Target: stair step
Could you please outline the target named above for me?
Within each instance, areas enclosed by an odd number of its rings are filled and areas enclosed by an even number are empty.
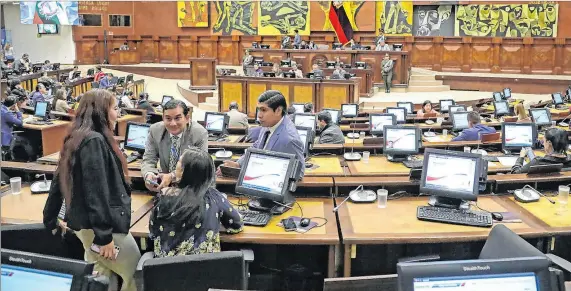
[[[218,111],[218,104],[214,103],[200,103],[198,107],[200,109],[205,111],[216,112]]]
[[[214,96],[212,97],[206,97],[205,102],[206,103],[212,103],[217,104],[218,102],[218,96],[214,97]]]
[[[424,80],[411,80],[409,84],[409,86],[439,86],[443,85],[443,81],[441,80],[430,80],[432,81]]]
[[[407,92],[439,92],[448,91],[450,90],[450,86],[446,85],[440,85],[438,86],[409,86],[407,90]]]
[[[412,74],[410,80],[413,81],[433,81],[435,80],[435,76],[433,75],[422,75]]]
[[[398,87],[393,87],[392,89],[391,87],[391,92],[406,93],[406,88]],[[375,94],[373,95],[380,93],[384,93],[385,88],[383,87],[374,87],[373,93]]]

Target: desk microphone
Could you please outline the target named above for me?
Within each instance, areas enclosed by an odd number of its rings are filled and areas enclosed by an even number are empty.
[[[568,127],[569,127],[569,123],[565,123],[564,121],[568,120],[571,116],[571,114],[569,114],[569,115],[565,117],[562,121],[559,122],[559,126]]]
[[[344,155],[343,156],[346,161],[357,161],[361,160],[361,154],[354,152],[354,149],[355,139],[352,139],[351,153],[344,153]],[[356,129],[353,129],[353,134],[355,134],[354,130]]]
[[[232,155],[233,155],[232,151],[227,151],[223,148],[210,148],[213,149],[219,150],[214,153],[215,156],[216,158],[222,160],[226,160],[231,159]]]
[[[365,190],[363,189],[363,185],[359,185],[356,189],[352,190],[346,198],[337,206],[333,209],[333,212],[337,212],[340,207],[349,199],[353,202],[358,203],[369,202],[373,202],[376,200],[377,196],[375,192],[371,190]]]
[[[436,133],[430,130],[434,129],[433,128],[433,126],[429,127],[428,131],[423,134],[426,137],[435,137],[436,135]]]
[[[37,181],[33,183],[30,187],[32,194],[37,194],[48,193],[51,187],[51,180],[47,180],[46,174],[42,174],[36,174],[35,177],[36,178],[44,177],[44,181]]]

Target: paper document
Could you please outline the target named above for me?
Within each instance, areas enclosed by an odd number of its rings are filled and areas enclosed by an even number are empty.
[[[498,161],[504,166],[509,167],[513,167],[515,164],[518,158],[517,156],[515,157],[498,157]]]

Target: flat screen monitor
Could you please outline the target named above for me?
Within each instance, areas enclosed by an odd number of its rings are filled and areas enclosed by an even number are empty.
[[[262,49],[270,49],[270,45],[265,44],[261,44],[260,47]]]
[[[217,134],[222,134],[226,132],[228,125],[229,121],[229,117],[228,115],[224,113],[212,112],[207,112],[205,115],[205,126],[206,130],[210,133]]]
[[[393,126],[397,124],[395,115],[391,114],[369,114],[370,134],[379,136],[384,134],[384,127],[389,125]]]
[[[280,61],[280,66],[283,67],[290,67],[291,65],[291,61],[289,60],[284,60]]]
[[[451,114],[453,126],[453,130],[458,131],[460,131],[469,128],[468,117],[469,112],[463,111],[458,111],[451,113]]]
[[[355,62],[355,67],[357,68],[364,69],[366,67],[366,63],[364,62]]]
[[[316,115],[311,113],[297,113],[295,114],[294,115],[294,123],[296,126],[309,127],[313,129],[311,130],[315,130],[316,124]]]
[[[47,119],[49,113],[49,109],[50,103],[46,101],[40,101],[35,103],[34,117],[42,118],[43,119]]]
[[[555,105],[564,104],[564,101],[562,96],[560,92],[557,92],[552,94],[552,98],[553,102]]]
[[[85,290],[81,287],[85,283],[85,276],[91,274],[93,270],[93,265],[83,261],[68,259],[6,249],[2,249],[1,280],[0,290],[5,291],[40,290],[53,291],[76,291]]]
[[[429,148],[425,149],[423,169],[420,185],[420,192],[437,196],[463,200],[467,200],[476,201],[478,192],[478,187],[481,168],[482,155],[462,152],[441,150]]]
[[[509,115],[510,111],[509,105],[507,101],[494,101],[493,104],[494,104],[495,116],[498,116]]]
[[[503,258],[455,261],[446,261],[411,263],[397,263],[397,271],[400,291],[448,290],[453,291],[461,290],[480,291],[505,290],[516,291],[535,291],[554,290],[550,278],[549,268],[550,262],[546,257],[521,257],[517,258]]]
[[[126,83],[129,83],[134,82],[134,75],[132,74],[128,74],[126,77]]]
[[[499,102],[503,100],[502,95],[502,93],[500,92],[495,92],[494,91],[493,96],[494,101]]]
[[[520,150],[524,147],[529,147],[533,148],[537,137],[537,129],[535,123],[511,123],[504,122],[502,125],[502,145],[503,149],[508,150]]]
[[[405,108],[406,110],[406,114],[413,114],[413,103],[411,102],[397,102],[397,107]]]
[[[439,103],[440,107],[440,111],[443,113],[445,113],[449,111],[449,107],[453,105],[455,105],[455,101],[451,99],[446,99],[444,100],[440,100]]]
[[[396,118],[397,123],[406,123],[406,109],[401,107],[387,107],[386,109],[386,113],[391,114],[393,114]]]
[[[162,101],[161,104],[163,107],[170,101],[174,99],[174,97],[172,96],[167,95],[163,95]]]
[[[411,127],[397,126],[388,125],[384,127],[384,143],[383,152],[387,155],[404,155],[417,154],[419,151],[419,146],[420,134],[419,130],[415,127]]]
[[[304,152],[305,158],[309,156],[310,145],[312,144],[313,140],[313,129],[310,127],[296,126],[297,131],[300,137],[302,144],[304,148]]]
[[[326,67],[329,68],[335,68],[336,62],[332,61],[326,61]]]
[[[37,28],[38,30],[38,34],[57,34],[58,32],[58,28],[56,24],[38,24]]]
[[[60,63],[53,63],[52,66],[52,70],[59,70],[60,68]]]
[[[283,75],[284,78],[295,78],[295,73],[291,72],[284,72]]]
[[[511,98],[511,89],[509,88],[504,88],[503,91],[503,95],[504,99],[507,99]]]
[[[276,76],[275,73],[276,72],[264,72],[263,75],[265,77],[274,77]]]
[[[535,109],[530,109],[530,114],[532,118],[532,120],[536,125],[537,126],[546,126],[551,125],[552,122],[550,110],[547,108],[533,108]]]
[[[449,106],[449,113],[451,113],[459,111],[467,111],[465,105],[452,105],[454,106]]]
[[[148,134],[150,128],[150,124],[142,123],[128,122],[126,129],[125,141],[124,145],[125,149],[132,150],[140,152],[144,152]]]
[[[281,153],[249,148],[246,152],[243,165],[238,179],[236,185],[236,193],[258,198],[266,199],[278,202],[284,201],[289,190],[289,181],[293,176],[297,162],[295,156],[291,154]]]
[[[358,104],[343,104],[341,105],[342,117],[346,118],[350,118],[357,117],[358,113]]]
[[[295,108],[295,112],[298,113],[304,113],[304,104],[298,103],[293,103],[292,106],[293,107]]]
[[[330,109],[326,108],[322,110],[330,113],[331,117],[333,123],[338,124],[339,124],[340,118],[341,117],[340,110],[334,109]]]

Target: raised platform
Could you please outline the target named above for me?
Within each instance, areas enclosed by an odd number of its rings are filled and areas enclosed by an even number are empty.
[[[149,76],[157,78],[165,79],[169,79],[190,80],[190,69],[188,64],[138,64],[136,65],[102,65],[102,68],[126,72],[129,73],[142,75]]]
[[[177,86],[178,90],[181,95],[194,106],[201,108],[202,104],[209,103],[208,101],[213,101],[207,98],[214,97],[216,92],[215,90],[194,90],[190,89],[190,81],[178,81]],[[217,105],[217,101],[214,107],[210,106],[210,107],[203,109],[209,111],[218,111]],[[216,96],[217,98],[217,93]]]

